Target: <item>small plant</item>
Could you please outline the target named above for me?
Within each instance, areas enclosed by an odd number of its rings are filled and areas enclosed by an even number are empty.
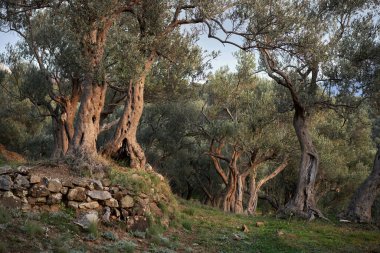
[[[89,233],[89,237],[92,239],[97,239],[99,236],[99,231],[97,222],[91,222],[87,229],[88,233]]]
[[[0,207],[0,224],[3,224],[9,222],[11,218],[11,216],[7,209],[6,209],[2,207]]]
[[[5,243],[6,242],[0,242],[0,253],[4,253],[9,252],[7,249],[7,247]]]
[[[104,246],[104,251],[107,252],[119,252],[132,253],[135,251],[136,245],[135,243],[128,241],[123,240],[107,246],[105,248]]]
[[[192,229],[192,223],[188,220],[184,220],[183,222],[182,220],[182,225],[186,230],[191,231]]]
[[[195,213],[195,209],[193,208],[187,208],[183,210],[183,213],[188,214],[186,215],[193,216]]]
[[[41,225],[35,222],[29,222],[29,221],[23,226],[22,230],[29,235],[32,236],[42,235],[44,231],[44,230],[41,226]]]

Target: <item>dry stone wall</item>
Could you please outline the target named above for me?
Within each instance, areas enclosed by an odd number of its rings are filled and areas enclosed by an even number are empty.
[[[50,178],[34,174],[30,168],[23,166],[13,169],[10,166],[0,167],[0,205],[15,208],[19,208],[25,211],[57,211],[64,206],[76,209],[79,212],[89,210],[96,210],[102,217],[104,221],[117,220],[122,220],[127,222],[128,226],[131,230],[143,230],[148,226],[146,216],[151,214],[162,218],[163,214],[162,210],[158,206],[160,201],[166,201],[165,197],[157,195],[153,197],[143,193],[138,193],[131,189],[118,185],[112,185],[110,179],[106,178],[99,180],[78,177],[66,179]]]

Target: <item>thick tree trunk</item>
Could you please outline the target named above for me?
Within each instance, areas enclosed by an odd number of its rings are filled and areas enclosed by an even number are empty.
[[[76,156],[80,155],[81,157],[90,159],[95,157],[97,153],[96,144],[99,128],[101,115],[104,105],[107,88],[107,85],[102,74],[101,68],[107,36],[110,28],[117,15],[111,15],[110,17],[104,18],[93,23],[90,31],[82,36],[82,53],[83,59],[87,60],[87,66],[85,66],[85,72],[79,110],[76,121],[74,134],[69,147],[69,152]]]
[[[145,80],[150,71],[156,56],[153,52],[146,61],[142,72],[136,82],[131,82],[129,86],[127,98],[124,107],[123,113],[118,123],[114,136],[105,147],[103,152],[104,154],[112,157],[117,160],[126,160],[128,164],[131,168],[144,168],[146,161],[145,153],[139,144],[136,136],[139,123],[143,111],[144,101],[144,92]]]
[[[367,223],[371,222],[371,209],[374,202],[376,198],[380,191],[380,145],[378,148],[374,161],[373,168],[371,174],[367,178],[360,186],[354,194],[348,207],[347,214],[347,218],[356,222]]]
[[[296,106],[293,123],[301,149],[301,161],[299,171],[299,176],[297,189],[295,195],[286,206],[287,210],[299,216],[306,218],[311,218],[315,215],[323,217],[319,210],[317,209],[315,199],[315,183],[319,165],[319,157],[316,148],[315,148],[310,135],[306,120],[306,113],[304,109]]]
[[[256,184],[256,173],[252,173],[252,174],[250,177],[249,196],[249,198],[247,206],[247,213],[250,215],[255,215],[256,209],[257,209],[258,195],[258,190]]]
[[[76,154],[81,154],[85,156],[93,157],[97,154],[96,144],[99,128],[100,115],[104,105],[105,98],[107,86],[105,84],[101,85],[88,84],[84,85],[83,94],[81,98],[81,103],[77,117],[74,136],[70,144],[70,151]]]
[[[244,212],[243,201],[245,186],[245,181],[246,179],[244,175],[238,175],[237,178],[236,197],[234,210],[235,208],[235,213],[241,214]]]

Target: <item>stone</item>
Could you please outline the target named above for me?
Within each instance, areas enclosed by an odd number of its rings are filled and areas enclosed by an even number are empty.
[[[68,201],[67,206],[72,208],[77,209],[79,208],[79,203],[75,201]]]
[[[248,233],[249,231],[248,227],[246,226],[248,225],[243,224],[241,228],[241,231],[245,233]]]
[[[134,201],[132,197],[128,195],[124,196],[120,201],[120,204],[122,208],[129,208],[134,206]]]
[[[141,181],[145,179],[141,176],[135,173],[131,175],[131,179],[135,181]]]
[[[54,193],[50,195],[48,199],[48,203],[51,204],[57,204],[61,202],[62,198],[62,194],[60,193]]]
[[[77,219],[73,221],[76,224],[80,226],[84,229],[88,229],[92,224],[98,224],[99,221],[98,212],[94,210],[92,210],[85,213],[80,214]]]
[[[86,200],[88,202],[92,202],[94,200],[89,197],[87,197]]]
[[[105,187],[109,187],[111,184],[111,180],[107,178],[105,178],[101,180],[102,185]]]
[[[60,192],[61,193],[64,195],[66,195],[68,192],[69,188],[64,186],[64,188],[63,186]]]
[[[122,217],[126,220],[128,218],[129,214],[129,212],[127,210],[123,209],[121,209],[121,213]]]
[[[62,185],[59,179],[53,179],[48,181],[48,189],[50,192],[59,193],[61,190],[63,186]]]
[[[15,187],[14,185],[13,189],[13,193],[17,196],[21,198],[21,197],[25,197],[28,193],[28,191],[26,189],[19,186]]]
[[[16,198],[16,196],[10,191],[8,191],[4,193],[2,197],[5,198]]]
[[[61,208],[61,206],[57,204],[53,204],[55,205],[51,205],[50,208],[50,212],[59,212]]]
[[[80,187],[75,187],[77,188],[70,189],[67,196],[68,200],[81,201],[86,201],[86,193],[84,188]]]
[[[28,203],[32,205],[36,204],[36,198],[30,197],[27,198]]]
[[[35,201],[37,202],[35,203],[46,203],[47,202],[46,197],[37,197]]]
[[[119,218],[121,215],[121,211],[120,213],[119,209],[115,208],[113,208],[113,212],[116,217]]]
[[[99,180],[91,180],[91,182],[93,185],[95,190],[103,190],[104,188],[101,181]]]
[[[106,191],[96,190],[91,190],[93,191],[89,191],[88,190],[87,195],[93,199],[100,200],[104,200],[111,199],[112,197],[110,193]]]
[[[28,188],[30,187],[30,183],[27,177],[28,176],[23,176],[20,174],[18,174],[14,180],[14,184],[17,186],[24,188]]]
[[[105,207],[104,209],[105,211],[102,217],[102,222],[108,223],[109,222],[110,222],[111,209],[109,207]]]
[[[26,203],[22,205],[21,208],[22,211],[27,211],[31,210],[31,205],[27,203]]]
[[[72,182],[68,180],[63,180],[62,183],[63,187],[73,188],[74,186]]]
[[[118,187],[114,186],[112,187],[110,187],[110,191],[112,194],[116,194],[121,191],[120,190]]]
[[[262,227],[266,224],[263,222],[260,221],[256,222],[256,227]]]
[[[72,180],[72,184],[77,186],[84,187],[88,186],[88,180],[84,178],[75,178]]]
[[[1,175],[0,178],[0,190],[2,190],[9,191],[13,185],[13,183],[11,177],[8,175]]]
[[[152,202],[150,204],[149,202],[149,207],[152,214],[154,214],[154,216],[159,217],[163,217],[163,213],[161,209],[158,207],[156,203]]]
[[[138,202],[140,206],[144,207],[148,205],[149,201],[149,199],[145,199],[138,197],[137,198],[137,202]]]
[[[91,201],[93,202],[83,203],[79,204],[79,208],[82,209],[94,209],[99,208],[100,205],[99,204],[97,201]]]
[[[30,177],[30,183],[33,184],[40,183],[41,181],[41,177],[37,175],[32,174]]]
[[[16,170],[18,173],[22,174],[27,175],[29,170],[30,170],[30,167],[24,166],[18,166]]]
[[[149,224],[147,220],[146,217],[142,216],[133,216],[132,218],[127,220],[127,227],[128,231],[135,231],[146,232],[147,228],[148,230]]]
[[[105,201],[105,205],[109,207],[119,207],[119,204],[117,200],[113,198],[112,198],[110,199],[109,199]]]
[[[104,187],[103,190],[108,191],[110,191],[109,187]]]
[[[50,192],[45,185],[34,185],[30,190],[30,192],[31,196],[36,198],[41,197],[45,197],[49,195],[50,193]]]
[[[12,170],[11,166],[7,165],[5,166],[0,167],[0,175],[7,174],[12,171]]]

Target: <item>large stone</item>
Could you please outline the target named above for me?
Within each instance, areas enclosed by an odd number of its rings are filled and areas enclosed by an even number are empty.
[[[15,186],[18,186],[22,188],[28,188],[30,187],[30,183],[27,177],[28,176],[23,176],[19,174],[18,174],[15,179],[14,182]]]
[[[82,209],[94,209],[99,208],[100,205],[99,204],[97,201],[91,201],[93,202],[83,203],[79,204],[79,208]]]
[[[112,198],[110,199],[109,199],[105,201],[105,205],[111,207],[119,207],[118,201],[116,199]]]
[[[104,200],[111,199],[112,197],[110,193],[106,191],[96,190],[91,190],[93,191],[89,191],[88,190],[87,195],[93,199],[100,200]]]
[[[57,204],[61,202],[62,198],[62,194],[60,193],[54,193],[50,195],[48,201],[49,204]]]
[[[36,198],[41,197],[45,197],[49,195],[50,193],[50,192],[45,185],[34,185],[30,190],[30,192],[31,196]]]
[[[62,183],[63,187],[73,188],[74,186],[72,182],[73,181],[67,180],[63,180]]]
[[[36,199],[36,203],[46,203],[47,202],[46,197],[37,197]]]
[[[37,175],[32,174],[30,177],[30,183],[33,184],[40,183],[41,181],[41,177]]]
[[[128,231],[137,231],[144,232],[149,228],[149,224],[145,216],[133,216],[127,220],[127,227]]]
[[[62,185],[59,179],[53,179],[48,181],[48,189],[50,192],[59,193],[61,191],[62,187]]]
[[[98,224],[99,220],[98,214],[99,213],[94,210],[92,210],[85,213],[80,214],[78,218],[74,221],[73,222],[78,225],[85,229],[87,229],[93,224]]]
[[[0,190],[2,190],[9,191],[13,185],[13,183],[11,177],[8,175],[3,175],[1,176],[0,177]]]
[[[86,201],[86,190],[82,187],[75,187],[77,188],[70,189],[67,196],[68,200],[81,201]]]
[[[131,196],[127,195],[125,196],[120,200],[120,204],[122,208],[129,208],[134,206],[134,200]]]
[[[0,175],[7,174],[12,171],[12,170],[11,166],[5,165],[7,166],[4,166],[0,167]]]
[[[68,201],[67,205],[69,205],[67,206],[75,209],[78,209],[79,207],[79,203],[75,201]]]
[[[84,178],[75,178],[72,180],[72,184],[76,185],[77,186],[84,187],[88,186],[88,180]]]

